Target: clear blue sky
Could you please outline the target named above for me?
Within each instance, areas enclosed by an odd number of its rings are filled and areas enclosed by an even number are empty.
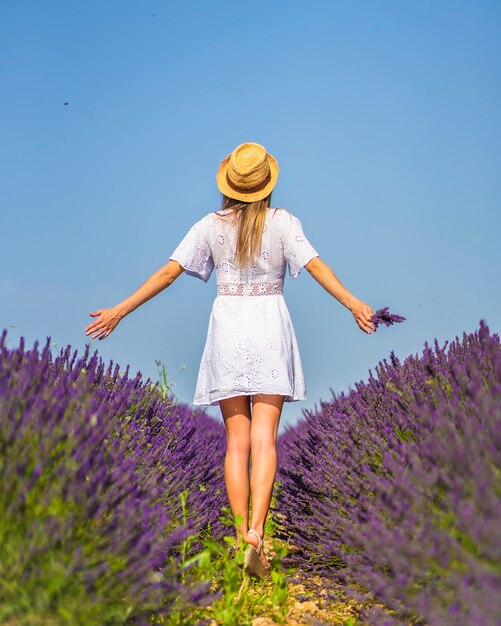
[[[349,311],[332,298],[306,273],[286,282],[285,295],[299,340],[309,399],[286,406],[283,423],[294,423],[302,411],[363,379],[393,349],[402,360],[436,338],[441,343],[476,329],[481,318],[497,333],[501,327],[500,111],[501,7],[500,2],[424,1],[298,1],[212,2],[4,0],[0,2],[0,214],[0,328],[10,327],[11,346],[23,335],[29,345],[48,336],[58,345],[84,350],[90,311],[119,303],[164,263],[191,225],[220,204],[214,175],[221,159],[242,141],[260,142],[279,160],[280,174],[272,202],[298,216],[310,241],[348,289],[375,309],[385,307],[408,318],[405,323],[367,335],[358,328]],[[215,275],[208,284],[183,274],[174,285],[124,319],[108,339],[91,342],[103,358],[156,378],[155,359],[165,363],[172,378],[186,364],[174,387],[179,399],[191,403],[215,288]]]

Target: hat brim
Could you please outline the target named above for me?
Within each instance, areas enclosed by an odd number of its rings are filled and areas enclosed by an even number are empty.
[[[271,154],[267,153],[270,170],[270,180],[267,185],[258,191],[250,193],[242,193],[235,190],[228,185],[226,176],[228,164],[231,156],[231,154],[226,157],[220,164],[216,177],[219,190],[228,197],[246,202],[254,202],[266,198],[272,191],[277,181],[279,168],[276,160]]]

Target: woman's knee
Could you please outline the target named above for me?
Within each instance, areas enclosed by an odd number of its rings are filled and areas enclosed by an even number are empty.
[[[261,453],[271,454],[276,453],[276,438],[275,433],[268,430],[259,430],[259,431],[251,433],[250,449],[253,454],[263,454]]]
[[[249,438],[245,437],[233,437],[229,436],[227,440],[226,454],[229,456],[232,456],[244,458],[248,458],[251,450],[251,446]]]

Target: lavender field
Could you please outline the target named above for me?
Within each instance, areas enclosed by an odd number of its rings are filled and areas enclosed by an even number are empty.
[[[280,524],[280,532],[295,548],[290,557],[296,566],[345,584],[349,594],[357,584],[359,598],[376,600],[395,611],[394,617],[374,607],[363,614],[364,623],[385,624],[416,623],[434,625],[494,626],[501,624],[501,353],[499,335],[491,335],[483,320],[478,330],[441,347],[435,342],[434,349],[426,343],[422,356],[410,355],[402,364],[393,353],[376,367],[376,374],[347,394],[335,395],[283,435],[280,443],[279,486],[275,515]]]
[[[225,435],[222,423],[163,394],[157,385],[102,361],[97,353],[80,356],[69,346],[52,356],[49,337],[45,346],[9,348],[6,330],[0,340],[0,623],[11,626],[25,624],[92,624],[211,623],[200,611],[229,592],[210,569],[179,567],[188,557],[202,552],[209,541],[220,545],[227,530],[220,519],[227,504],[223,478]],[[352,391],[323,402],[279,438],[279,467],[273,511],[276,536],[290,547],[283,564],[305,575],[322,575],[327,590],[342,587],[346,594],[364,604],[357,620],[325,623],[462,625],[493,626],[501,622],[501,344],[482,320],[478,330],[442,346],[425,344],[422,356],[412,355],[401,362],[392,354],[377,365],[367,382],[357,383]],[[180,607],[199,607],[197,622],[181,616]],[[232,623],[228,607],[220,623]],[[244,615],[237,623],[252,623]]]
[[[0,623],[28,623],[21,620],[34,615],[59,620],[49,624],[146,624],[151,613],[168,615],[175,601],[202,602],[210,596],[207,584],[184,580],[177,570],[184,538],[207,527],[218,538],[223,530],[219,517],[225,498],[222,469],[225,439],[223,426],[201,412],[192,411],[188,406],[163,401],[160,391],[138,375],[131,379],[111,363],[106,367],[96,353],[78,358],[69,346],[54,359],[49,351],[50,337],[43,350],[25,348],[23,339],[17,349],[8,350],[5,331],[0,341],[0,469]],[[181,495],[187,489],[186,505],[189,515],[184,514]]]

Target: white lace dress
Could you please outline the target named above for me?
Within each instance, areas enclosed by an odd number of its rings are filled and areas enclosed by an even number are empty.
[[[216,405],[220,400],[234,396],[264,393],[284,395],[287,402],[306,399],[305,382],[295,333],[282,291],[287,264],[291,278],[297,277],[302,267],[318,254],[304,235],[300,221],[287,210],[268,208],[263,232],[260,257],[249,267],[241,270],[235,265],[236,225],[232,216],[224,216],[224,211],[210,213],[194,224],[170,257],[180,263],[187,273],[207,281],[215,267],[217,275],[217,294],[211,312],[206,343],[201,361],[194,399],[195,405]]]

